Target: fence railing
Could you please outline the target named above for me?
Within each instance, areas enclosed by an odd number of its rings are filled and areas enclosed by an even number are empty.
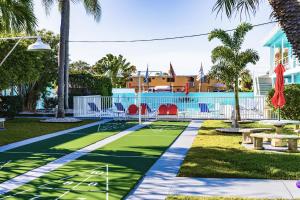
[[[190,96],[182,97],[171,97],[165,96],[141,97],[140,102],[137,96],[135,97],[114,97],[92,96],[79,96],[74,98],[74,117],[105,117],[110,118],[117,117],[136,118],[136,115],[129,115],[127,112],[128,107],[133,104],[138,106],[139,102],[146,104],[149,109],[147,113],[142,116],[144,118],[167,118],[172,117],[167,115],[159,115],[158,111],[160,106],[173,104],[177,106],[178,111],[176,116],[172,116],[173,119],[174,117],[181,119],[185,118],[190,119],[231,119],[235,106],[235,99],[232,97],[188,97]],[[240,110],[242,119],[274,119],[278,116],[267,105],[265,96],[256,96],[254,97],[240,97],[239,100]],[[120,105],[124,108],[125,112],[120,112],[120,108],[117,108],[116,104]]]

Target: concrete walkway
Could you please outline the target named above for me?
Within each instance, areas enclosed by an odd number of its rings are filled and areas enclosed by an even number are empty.
[[[296,181],[282,180],[245,179],[215,178],[197,178],[175,177],[178,173],[181,164],[196,135],[201,124],[199,121],[193,121],[175,142],[161,157],[152,167],[136,187],[130,193],[127,198],[129,200],[162,200],[171,195],[203,196],[225,196],[229,197],[236,196],[252,198],[278,198],[289,199],[300,198],[300,190],[296,186]]]
[[[194,139],[197,135],[199,129],[201,125],[201,121],[192,121],[184,131],[171,146],[149,170],[144,177],[137,186],[137,187],[133,189],[127,198],[129,200],[141,200],[150,199],[148,200],[164,199],[169,193],[170,186],[169,182],[175,178],[184,159],[186,154],[190,148],[192,144]]]
[[[30,144],[36,142],[44,140],[58,136],[76,131],[84,129],[101,124],[107,123],[108,122],[113,120],[109,119],[105,119],[97,122],[95,122],[80,126],[57,132],[39,136],[37,137],[32,138],[17,142],[2,146],[0,146],[0,152],[4,152],[15,148]]]
[[[152,123],[153,122],[146,122],[140,125],[137,125],[119,133],[99,141],[91,145],[85,147],[72,153],[66,155],[49,163],[45,165],[32,170],[25,173],[16,177],[6,181],[0,184],[0,194],[2,195],[7,193],[15,189],[20,187],[25,184],[38,178],[58,168],[91,152],[102,147],[123,137]]]

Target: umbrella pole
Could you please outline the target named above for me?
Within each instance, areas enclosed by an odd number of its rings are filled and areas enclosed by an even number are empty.
[[[279,108],[279,122],[280,120],[280,106]]]

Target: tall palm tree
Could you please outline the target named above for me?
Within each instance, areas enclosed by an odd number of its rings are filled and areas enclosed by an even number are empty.
[[[210,41],[214,39],[219,39],[222,43],[222,45],[218,46],[212,50],[211,58],[214,65],[212,67],[209,73],[210,76],[221,80],[225,82],[227,86],[233,86],[234,91],[235,103],[235,122],[234,126],[238,126],[237,121],[241,120],[240,111],[238,91],[239,93],[239,79],[245,72],[247,64],[251,63],[255,65],[259,58],[258,53],[252,49],[247,49],[243,52],[241,48],[245,37],[247,33],[253,28],[251,24],[245,23],[241,23],[236,29],[232,35],[223,30],[219,29],[213,30],[209,35],[208,39]]]
[[[49,14],[50,9],[56,1],[57,3],[58,1],[61,14],[60,39],[59,62],[58,88],[58,110],[57,117],[62,118],[65,114],[65,105],[68,109],[68,87],[69,65],[69,40],[70,18],[70,1],[74,3],[78,3],[80,2],[84,5],[85,9],[88,14],[92,15],[97,22],[100,20],[101,13],[101,9],[99,0],[42,0],[42,2],[45,8],[47,13]]]
[[[117,56],[115,56],[111,54],[107,54],[107,55],[98,61],[93,67],[93,71],[96,75],[105,76],[109,77],[111,79],[113,87],[125,87],[127,82],[132,74],[136,72],[136,67],[134,66],[129,62],[121,55]]]
[[[7,0],[1,0],[0,3],[0,32],[7,32],[5,33],[17,32],[15,33],[26,31],[24,32],[31,33],[35,29],[36,25],[36,20],[33,9],[33,4],[31,0],[21,0],[17,1]]]
[[[300,0],[267,0],[273,9],[273,13],[272,14],[279,22],[293,48],[294,53],[300,58],[300,36],[299,38],[300,32]],[[256,12],[261,1],[262,0],[217,0],[217,1],[213,9],[215,11],[218,13],[222,13],[224,10],[228,17],[231,17],[237,10],[240,14],[244,13],[248,15]]]

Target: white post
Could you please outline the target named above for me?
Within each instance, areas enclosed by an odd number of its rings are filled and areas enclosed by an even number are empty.
[[[106,200],[109,200],[109,185],[108,170],[108,165],[106,165]]]
[[[138,111],[139,117],[138,115],[139,120],[139,124],[143,123],[142,122],[141,117],[141,79],[140,81],[141,77],[141,71],[138,71],[138,80],[139,78],[138,83],[138,109],[139,107]]]

